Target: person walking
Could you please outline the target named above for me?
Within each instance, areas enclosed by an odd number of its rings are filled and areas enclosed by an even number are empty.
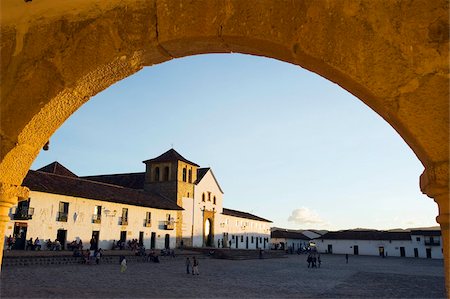
[[[186,274],[190,274],[190,270],[191,262],[189,258],[190,257],[187,257],[185,262],[186,270]]]
[[[124,256],[121,262],[121,267],[120,272],[123,273],[125,272],[127,268],[127,264],[126,259]]]
[[[192,273],[194,275],[199,275],[198,265],[199,265],[198,261],[195,256],[194,258],[193,256],[193,260]]]
[[[311,267],[312,259],[311,255],[308,255],[307,259],[308,267],[309,269]]]
[[[321,266],[321,258],[319,254],[317,259],[318,263],[318,268],[322,267]]]
[[[345,255],[346,261],[347,265],[348,263],[348,258],[349,258],[348,254]]]

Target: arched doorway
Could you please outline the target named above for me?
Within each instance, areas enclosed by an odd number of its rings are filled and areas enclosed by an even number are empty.
[[[208,247],[213,247],[214,245],[214,238],[212,230],[213,226],[212,221],[209,217],[205,222],[204,238],[205,246]]]
[[[281,6],[277,0],[257,1],[216,2],[146,1],[142,2],[113,0],[100,3],[94,1],[72,6],[56,1],[49,3],[21,3],[9,2],[2,4],[1,33],[1,68],[2,80],[0,166],[0,225],[3,234],[8,210],[20,198],[27,198],[27,190],[20,185],[34,158],[58,127],[75,111],[93,95],[146,66],[185,56],[203,53],[234,52],[258,55],[286,61],[306,68],[338,84],[359,98],[389,122],[412,149],[426,168],[420,180],[422,191],[439,203],[439,218],[443,235],[447,279],[449,275],[449,167],[448,1],[417,1],[407,6],[389,2],[341,2],[299,1],[287,2]],[[418,16],[417,11],[427,12]]]

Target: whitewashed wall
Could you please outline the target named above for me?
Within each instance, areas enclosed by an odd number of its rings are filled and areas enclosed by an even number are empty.
[[[192,221],[194,222],[193,247],[203,247],[203,209],[211,211],[214,209],[215,213],[214,230],[214,246],[218,247],[218,241],[223,239],[223,233],[228,232],[229,236],[229,240],[232,240],[231,248],[236,248],[236,238],[233,240],[231,235],[238,236],[238,248],[242,249],[246,247],[246,241],[245,237],[249,235],[249,249],[256,249],[256,237],[269,238],[269,240],[266,244],[266,248],[269,248],[270,238],[270,223],[225,215],[222,214],[223,210],[223,195],[210,170],[209,170],[195,187],[194,192],[194,199],[187,198],[183,198],[183,238],[190,238],[192,233]],[[208,192],[211,192],[211,201],[208,200]],[[205,194],[205,201],[202,201],[202,194]],[[244,236],[244,242],[241,242],[240,236]],[[254,236],[254,242],[251,244],[251,236]],[[216,205],[213,201],[214,195],[216,198]],[[260,248],[265,243],[262,240]]]
[[[259,242],[259,248],[264,248],[264,238],[268,238],[265,249],[270,249],[270,223],[266,222],[220,214],[218,218],[219,222],[218,223],[219,228],[216,230],[215,241],[216,245],[218,240],[223,238],[223,233],[228,231],[228,240],[231,240],[231,248],[236,248],[236,242],[238,242],[238,249],[246,249],[246,238],[249,237],[248,249],[256,249],[256,238],[262,238]],[[236,236],[233,240],[232,236]],[[243,242],[241,237],[241,236],[243,236]],[[254,238],[252,244],[252,237]]]
[[[405,257],[414,257],[414,248],[418,248],[420,258],[426,258],[426,253],[425,246],[412,241],[404,240],[394,240],[390,241],[386,240],[322,240],[318,239],[313,241],[315,242],[319,252],[324,253],[328,250],[328,244],[332,245],[333,254],[349,254],[353,255],[354,250],[353,246],[358,245],[359,255],[372,255],[379,256],[379,247],[384,247],[384,251],[388,257],[400,257],[400,247],[405,247]],[[437,245],[436,248],[432,248],[432,258],[442,258],[442,253],[438,254],[440,250]]]
[[[164,230],[163,224],[166,219],[166,214],[171,214],[172,218],[176,218],[176,212],[143,207],[82,198],[31,191],[30,194],[30,207],[34,208],[34,214],[31,220],[10,220],[7,226],[6,236],[13,235],[14,222],[24,222],[28,223],[27,234],[27,239],[39,237],[42,240],[51,239],[52,241],[56,238],[58,229],[67,230],[67,243],[75,239],[81,239],[86,250],[89,246],[89,242],[92,235],[92,231],[100,231],[100,238],[99,247],[110,250],[113,240],[120,240],[120,231],[127,231],[127,240],[139,238],[139,232],[144,232],[144,246],[150,249],[150,244],[151,232],[156,232],[156,238],[155,247],[160,249],[164,248],[166,234],[170,234],[170,247],[175,248],[175,230]],[[56,221],[60,201],[69,203],[68,222],[63,222]],[[92,216],[96,205],[102,206],[102,220],[100,224],[92,223]],[[119,225],[119,219],[122,215],[122,208],[128,208],[128,225],[124,226]],[[151,212],[152,227],[144,227],[144,220],[146,217],[146,212]],[[107,217],[105,210],[115,212],[115,216]]]
[[[427,254],[426,255],[426,250],[427,248],[431,249],[431,257],[434,258],[439,259],[443,259],[443,255],[442,244],[443,241],[441,236],[433,236],[434,243],[435,242],[439,242],[441,246],[433,246],[425,245],[425,241],[429,241],[430,236],[418,235],[413,235],[411,236],[412,242],[412,247],[414,248],[418,248],[418,253],[420,258],[426,258]],[[419,240],[416,239],[419,238]]]

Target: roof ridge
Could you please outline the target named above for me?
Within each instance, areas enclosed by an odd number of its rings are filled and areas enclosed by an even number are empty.
[[[77,180],[85,181],[96,184],[112,186],[135,191],[139,191],[137,189],[129,188],[123,186],[107,183],[102,182],[98,181],[89,180],[82,177],[75,177],[60,175],[61,174],[49,173],[44,171],[40,171],[36,170],[35,172],[37,172],[41,173],[45,175],[50,175],[57,176],[70,179]],[[29,170],[32,171],[34,170]]]

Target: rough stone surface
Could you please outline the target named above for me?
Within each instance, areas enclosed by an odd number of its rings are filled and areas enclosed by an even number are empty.
[[[65,298],[243,298],[402,298],[445,298],[443,266],[441,260],[402,258],[392,258],[382,259],[378,257],[350,256],[349,263],[345,265],[345,257],[340,255],[322,255],[322,267],[318,269],[308,269],[305,255],[293,255],[288,258],[278,259],[234,261],[227,260],[199,259],[200,276],[185,275],[184,258],[163,258],[160,264],[129,262],[127,271],[121,274],[119,264],[85,265],[65,265],[4,267],[1,279],[1,290],[2,298],[26,297]]]

